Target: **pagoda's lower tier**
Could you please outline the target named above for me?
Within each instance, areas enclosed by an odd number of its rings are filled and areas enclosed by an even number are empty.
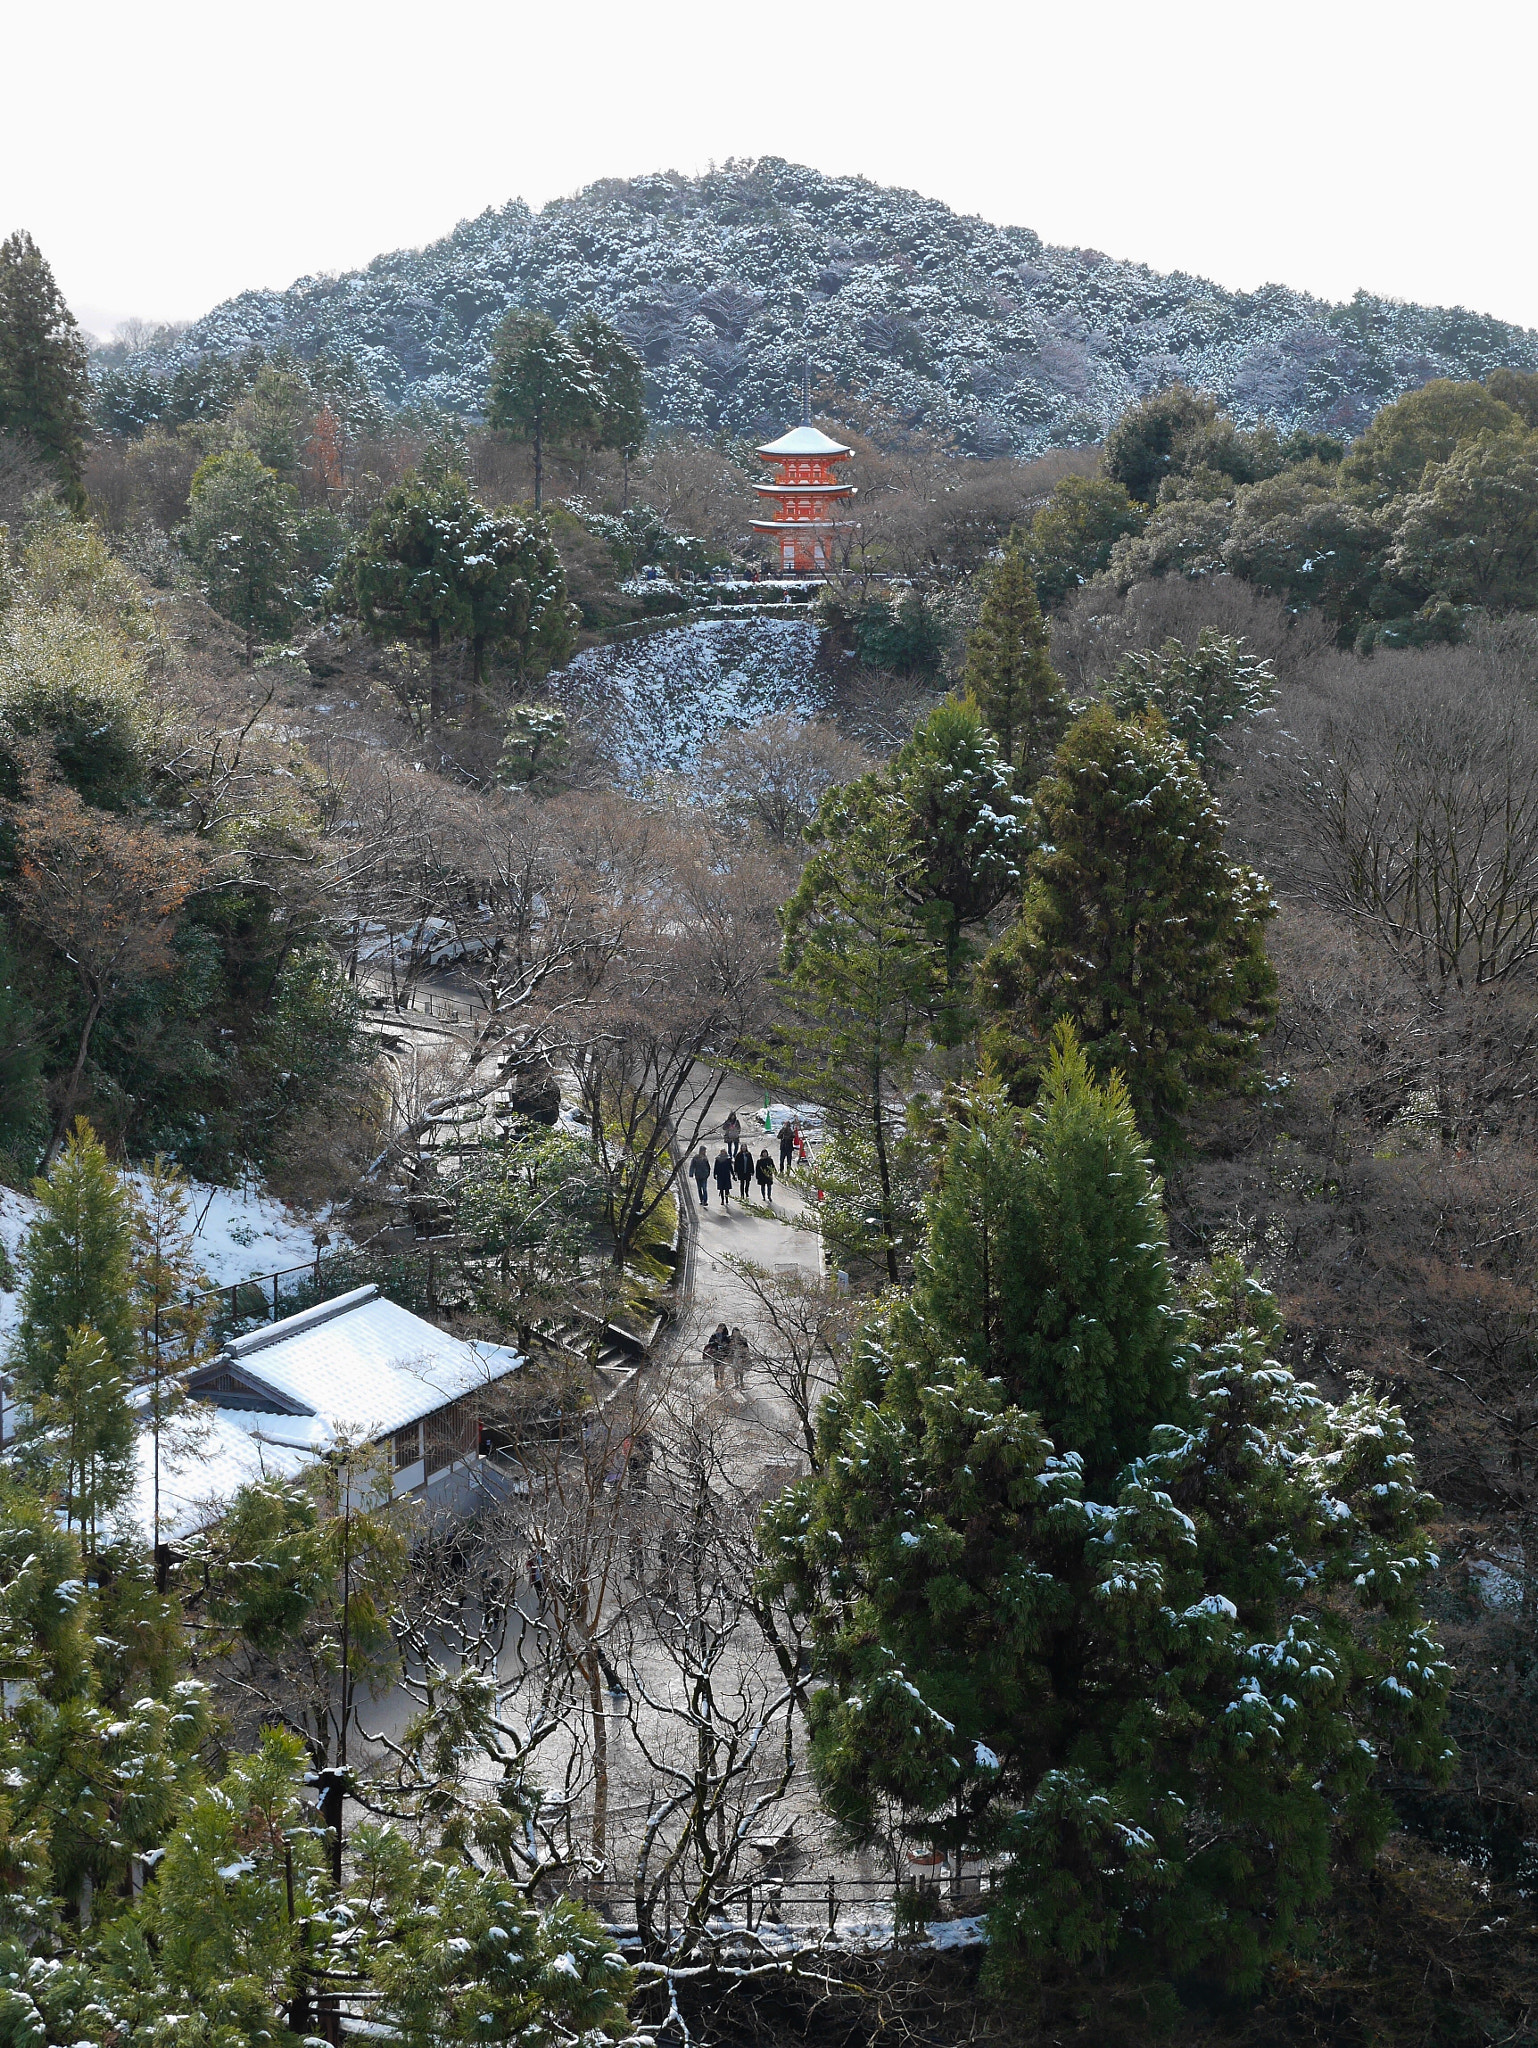
[[[755,532],[769,537],[779,567],[783,573],[817,575],[833,566],[833,535],[851,531],[856,523],[825,517],[782,518],[773,520],[756,520],[748,522]]]

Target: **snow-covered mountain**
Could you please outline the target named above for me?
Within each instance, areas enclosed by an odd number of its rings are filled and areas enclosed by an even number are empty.
[[[1341,307],[1277,285],[1239,294],[1182,273],[1163,274],[1089,250],[1049,247],[1027,228],[1000,228],[916,194],[769,159],[731,163],[698,179],[668,173],[599,183],[533,213],[521,200],[487,212],[426,249],[394,251],[345,276],[301,279],[286,291],[250,291],[216,308],[160,357],[168,365],[258,345],[352,353],[381,397],[393,403],[429,401],[472,415],[482,406],[494,329],[512,304],[541,306],[560,318],[592,305],[616,323],[646,358],[654,418],[700,431],[761,435],[793,412],[804,360],[810,360],[825,411],[839,413],[836,390],[879,403],[906,422],[948,432],[976,453],[1027,452],[1096,438],[1130,399],[1179,378],[1216,392],[1239,419],[1352,432],[1385,400],[1434,376],[1477,377],[1502,364],[1538,369],[1538,334],[1479,314],[1358,297]]]

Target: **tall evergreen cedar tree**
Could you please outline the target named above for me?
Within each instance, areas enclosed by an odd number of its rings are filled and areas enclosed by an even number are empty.
[[[0,433],[33,445],[57,477],[66,501],[77,514],[85,511],[83,473],[89,390],[86,348],[75,321],[56,284],[49,266],[26,231],[15,231],[0,244]]]
[[[577,345],[566,337],[548,316],[535,312],[513,311],[497,331],[487,415],[490,426],[531,445],[534,465],[534,507],[541,509],[544,449],[568,444],[597,431],[603,414],[603,394],[592,366]]]
[[[1267,1356],[1276,1307],[1233,1261],[1217,1268],[1184,1311],[1168,1272],[1158,1186],[1120,1082],[1098,1083],[1067,1028],[1058,1030],[1036,1107],[1022,1114],[988,1077],[960,1110],[927,1211],[914,1294],[874,1317],[819,1420],[820,1467],[766,1510],[767,1586],[809,1616],[814,1642],[812,1768],[835,1823],[850,1839],[875,1845],[890,1823],[912,1844],[1005,1859],[989,1912],[993,1973],[1005,1981],[1064,1964],[1146,1975],[1195,1972],[1249,1987],[1327,1892],[1332,1862],[1372,1856],[1391,1819],[1374,1779],[1381,1763],[1437,1775],[1449,1760],[1440,1729],[1449,1671],[1416,1606],[1431,1560],[1408,1433],[1396,1409],[1360,1394],[1331,1407]]]
[[[127,1376],[134,1370],[138,1340],[132,1312],[132,1217],[128,1198],[102,1144],[85,1118],[80,1118],[47,1178],[33,1183],[40,1210],[26,1240],[20,1318],[9,1356],[20,1399],[28,1402],[55,1391],[75,1331],[87,1326],[103,1340],[113,1364]]]
[[[797,890],[782,910],[781,990],[794,1023],[769,1058],[775,1070],[790,1069],[869,1158],[873,1183],[867,1205],[875,1208],[874,1248],[890,1280],[898,1280],[901,1242],[894,1159],[902,1119],[893,1110],[893,1096],[911,1078],[923,1020],[933,1012],[943,993],[943,955],[933,943],[922,916],[921,855],[913,844],[910,815],[900,794],[875,779],[830,792],[806,834],[814,849]]]
[[[1275,907],[1263,880],[1225,855],[1223,816],[1193,763],[1155,708],[1126,720],[1099,704],[1075,722],[1034,796],[1041,838],[1027,860],[1022,915],[980,964],[979,1001],[995,1018],[985,1031],[985,1048],[1004,1073],[1028,1087],[1046,1063],[1053,1026],[1070,1020],[1096,1073],[1122,1072],[1139,1122],[1161,1149],[1178,1144],[1178,1119],[1194,1099],[1232,1092],[1249,1076],[1276,1012],[1276,976],[1264,951],[1264,928]]]
[[[1051,666],[1047,631],[1019,535],[1015,535],[989,577],[977,625],[969,638],[963,681],[998,742],[1000,753],[1015,773],[1017,788],[1027,792],[1045,770],[1068,724],[1070,713],[1062,681]]]
[[[56,1503],[69,1529],[79,1529],[89,1559],[98,1552],[103,1524],[129,1493],[136,1431],[127,1393],[136,1362],[137,1339],[132,1310],[132,1217],[124,1188],[88,1122],[80,1118],[48,1177],[33,1183],[41,1208],[26,1241],[20,1319],[8,1359],[16,1398],[28,1410],[19,1445],[20,1459]]]
[[[628,467],[645,442],[648,424],[644,395],[644,366],[641,359],[615,328],[590,311],[578,316],[569,327],[569,340],[588,367],[596,400],[593,422],[579,438],[592,449],[610,449],[620,454]]]
[[[521,673],[538,674],[563,659],[572,646],[571,614],[560,558],[543,519],[490,511],[479,503],[463,477],[452,473],[438,479],[412,474],[386,492],[343,563],[338,582],[345,598],[376,639],[402,635],[426,644],[430,657],[433,717],[439,712],[439,657],[446,641],[461,639],[471,644],[476,688],[482,685],[488,651],[506,651]]]

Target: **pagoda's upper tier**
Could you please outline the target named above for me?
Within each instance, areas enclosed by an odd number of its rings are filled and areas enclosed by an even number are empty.
[[[760,446],[756,451],[762,457],[769,459],[788,457],[844,457],[852,454],[852,450],[836,442],[816,428],[808,425],[802,425],[789,430],[774,442]]]

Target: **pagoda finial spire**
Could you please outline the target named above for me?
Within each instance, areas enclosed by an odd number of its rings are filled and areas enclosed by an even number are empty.
[[[810,426],[812,421],[810,372],[809,359],[804,362],[803,385],[803,410],[802,425]]]

